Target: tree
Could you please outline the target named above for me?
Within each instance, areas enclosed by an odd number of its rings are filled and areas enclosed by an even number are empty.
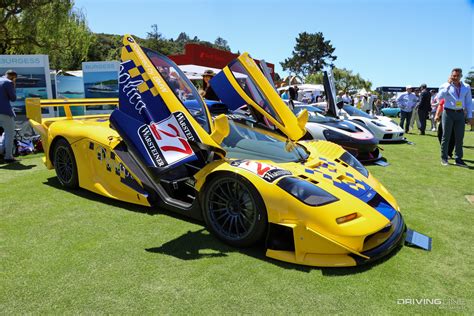
[[[352,71],[344,68],[341,69],[334,66],[333,70],[335,81],[336,88],[338,91],[342,91],[346,92],[352,90],[358,90],[363,88],[367,90],[371,90],[372,83],[368,80],[364,80],[358,73],[354,75]],[[309,75],[305,80],[306,83],[323,84],[323,75],[322,71],[314,74]]]
[[[152,30],[151,32],[147,32],[147,38],[148,40],[152,40],[159,41],[164,40],[164,38],[160,32],[158,30],[158,25],[156,24],[152,24],[154,25],[151,25]]]
[[[40,1],[36,0],[30,1],[0,1],[0,53],[8,53],[16,45],[21,45],[25,43],[31,43],[38,44],[34,35],[34,33],[23,33],[18,31],[18,27],[21,27],[21,15],[26,11],[34,11],[47,4],[50,1],[44,0]]]
[[[185,43],[190,41],[190,37],[184,32],[181,32],[176,39],[176,42],[180,42]]]
[[[292,53],[292,57],[285,59],[285,61],[280,63],[284,70],[289,70],[297,74],[300,74],[305,77],[310,74],[318,72],[325,66],[330,64],[337,59],[337,56],[333,55],[335,49],[332,45],[329,40],[325,40],[323,34],[319,32],[313,34],[305,32],[299,34],[296,40],[296,44]]]
[[[471,69],[468,73],[466,77],[465,82],[469,85],[470,85],[471,88],[474,88],[474,68],[471,68]]]
[[[166,55],[169,55],[181,52],[182,44],[172,41],[168,40],[159,32],[157,24],[154,24],[150,27],[152,28],[151,32],[147,32],[147,38],[142,43],[138,42],[148,48]]]
[[[122,45],[122,36],[118,35],[106,34],[99,33],[101,34],[93,34],[91,41],[91,45],[89,46],[89,50],[87,56],[87,61],[101,61],[116,60],[120,60],[120,53]],[[134,37],[138,41],[142,41],[144,40]]]
[[[228,44],[227,40],[226,40],[219,36],[219,38],[218,36],[214,42],[214,45],[216,48],[224,50],[229,51],[231,50]]]
[[[34,0],[19,0],[15,1],[0,1],[0,13],[2,17],[0,43],[1,53],[14,54],[49,54],[51,69],[76,69],[81,66],[81,62],[86,59],[92,36],[82,12],[74,9],[74,2],[70,0],[54,0],[50,1]]]

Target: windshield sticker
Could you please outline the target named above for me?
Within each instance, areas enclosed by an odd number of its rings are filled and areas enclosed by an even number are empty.
[[[232,166],[241,168],[249,171],[256,174],[260,177],[269,182],[273,182],[277,179],[292,174],[290,171],[278,168],[269,164],[264,163],[256,161],[248,160],[235,160],[230,163]]]

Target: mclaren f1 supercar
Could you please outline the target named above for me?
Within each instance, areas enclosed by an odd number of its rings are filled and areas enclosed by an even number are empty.
[[[139,46],[131,35],[124,35],[121,56],[118,107],[109,115],[73,116],[65,101],[65,117],[43,118],[41,114],[41,102],[29,102],[26,107],[30,123],[42,137],[45,153],[45,166],[55,170],[61,185],[70,189],[82,188],[107,197],[141,205],[168,209],[203,221],[211,232],[226,244],[244,248],[264,239],[267,257],[297,264],[334,267],[354,266],[372,261],[386,255],[403,242],[406,228],[396,200],[380,182],[376,180],[360,162],[338,145],[325,141],[299,141],[305,134],[308,115],[304,110],[296,117],[279,97],[253,59],[246,52],[234,60],[212,79],[211,84],[223,102],[231,108],[247,104],[260,120],[250,120],[243,116],[221,114],[213,118],[197,90],[176,65],[164,55]]]

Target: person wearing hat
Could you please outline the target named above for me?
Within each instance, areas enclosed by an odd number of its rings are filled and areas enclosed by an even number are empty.
[[[9,163],[17,161],[13,157],[14,132],[15,124],[14,120],[15,114],[12,107],[10,103],[16,100],[16,94],[15,89],[17,76],[16,72],[12,70],[8,70],[3,77],[0,77],[0,126],[2,126],[4,130],[4,145],[5,149],[4,162]]]
[[[204,99],[218,101],[220,100],[214,91],[211,86],[210,81],[215,75],[214,71],[209,69],[204,72],[203,77],[203,84],[204,96],[203,94]]]
[[[404,128],[406,134],[409,132],[409,126],[412,114],[413,109],[416,105],[418,99],[413,92],[412,86],[406,86],[406,91],[399,96],[396,101],[400,109],[400,127]],[[405,120],[406,122],[405,128],[404,126]]]
[[[431,95],[427,88],[427,84],[421,84],[420,87],[421,92],[420,95],[418,103],[417,101],[418,116],[420,123],[419,127],[420,131],[420,135],[425,135],[426,125],[426,120],[431,110]]]

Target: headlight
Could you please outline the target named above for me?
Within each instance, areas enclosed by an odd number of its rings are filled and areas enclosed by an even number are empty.
[[[379,127],[384,127],[386,126],[378,122],[373,120],[374,121],[371,121],[373,124]]]
[[[323,131],[323,134],[326,139],[326,140],[331,141],[337,142],[338,141],[350,141],[351,139],[349,136],[339,133],[329,129],[327,129]]]
[[[320,206],[328,204],[337,201],[338,199],[329,193],[315,185],[307,181],[299,179],[295,177],[285,177],[278,182],[277,185],[284,190],[302,202],[308,205],[313,206]]]
[[[368,170],[352,155],[348,152],[345,152],[339,159],[352,167],[361,173],[363,176],[368,177]]]

